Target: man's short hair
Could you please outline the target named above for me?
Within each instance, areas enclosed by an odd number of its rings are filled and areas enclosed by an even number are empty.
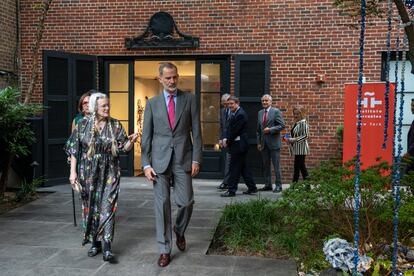
[[[229,99],[231,95],[227,93],[226,93],[221,96],[221,100],[222,102],[227,101],[229,100],[227,99]]]
[[[178,73],[178,69],[177,68],[174,64],[170,62],[165,62],[167,63],[161,63],[159,67],[159,76],[162,76],[163,74],[163,72],[164,68],[173,69]]]
[[[264,94],[261,98],[262,101],[264,98],[268,98],[271,102],[272,100],[272,99],[271,95],[267,94]]]
[[[233,101],[238,104],[240,103],[240,101],[238,97],[234,96],[230,96],[228,100],[229,101]]]

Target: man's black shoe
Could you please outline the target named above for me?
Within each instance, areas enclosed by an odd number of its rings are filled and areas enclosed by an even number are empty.
[[[272,191],[272,187],[270,186],[266,186],[264,187],[257,190],[259,191]]]
[[[227,184],[223,183],[222,183],[216,188],[220,190],[224,190],[228,189],[228,188]]]
[[[257,193],[257,189],[253,189],[249,190],[251,189],[248,190],[243,192],[243,194],[248,195],[254,194]]]
[[[276,186],[274,190],[273,189],[273,193],[278,193],[282,192],[282,187],[280,186]]]
[[[220,195],[222,197],[234,197],[237,195],[233,192],[230,192],[228,191]]]

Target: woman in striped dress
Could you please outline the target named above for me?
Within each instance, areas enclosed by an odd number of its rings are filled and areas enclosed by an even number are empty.
[[[294,168],[293,183],[298,182],[299,178],[299,173],[303,174],[302,175],[303,179],[307,178],[308,174],[305,162],[305,158],[309,153],[309,147],[308,143],[309,135],[309,126],[305,117],[304,107],[300,106],[293,107],[293,114],[295,122],[291,129],[291,138],[287,138],[287,141],[290,145],[289,149],[291,155],[294,155]]]

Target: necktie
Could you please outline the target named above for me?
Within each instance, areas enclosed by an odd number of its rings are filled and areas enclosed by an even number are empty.
[[[175,110],[175,106],[173,94],[169,96],[168,109],[168,115],[171,129],[175,128],[174,127]]]
[[[263,125],[266,126],[267,118],[267,110],[264,111],[263,121]]]

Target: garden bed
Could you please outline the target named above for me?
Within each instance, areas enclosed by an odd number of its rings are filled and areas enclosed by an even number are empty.
[[[326,162],[313,170],[309,178],[284,191],[282,198],[277,201],[262,199],[252,200],[245,203],[234,203],[225,207],[207,254],[258,256],[277,258],[287,258],[296,260],[301,272],[316,274],[332,266],[326,261],[323,249],[325,241],[334,238],[344,239],[352,246],[355,232],[354,221],[355,195],[355,170],[347,164],[343,165],[339,162]],[[389,275],[391,267],[393,240],[395,196],[388,189],[392,186],[391,175],[384,175],[384,171],[391,171],[391,167],[386,162],[381,162],[360,172],[359,209],[359,254],[372,257],[373,261],[370,270],[363,275]],[[402,250],[398,249],[397,271],[413,273],[414,264],[408,251],[414,252],[414,218],[412,214],[414,207],[414,198],[412,194],[414,173],[401,179],[401,184],[408,187],[400,190],[399,203],[398,240]]]
[[[10,190],[12,191],[7,191],[5,194],[4,199],[0,199],[0,215],[4,214],[14,209],[22,206],[49,194],[49,192],[38,192],[32,195],[26,197],[20,200],[17,199],[17,191],[15,190]]]

